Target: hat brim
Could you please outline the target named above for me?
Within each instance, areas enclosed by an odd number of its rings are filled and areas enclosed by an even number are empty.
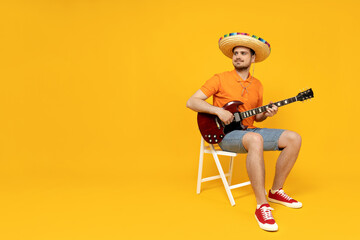
[[[271,50],[269,46],[265,43],[254,37],[245,35],[238,35],[228,36],[224,35],[227,36],[219,40],[219,46],[220,50],[224,53],[224,55],[230,58],[234,57],[233,56],[233,48],[237,46],[241,46],[250,48],[255,51],[255,62],[260,62],[265,60],[270,54]]]

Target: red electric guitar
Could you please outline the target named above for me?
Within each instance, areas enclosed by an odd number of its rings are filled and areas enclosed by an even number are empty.
[[[238,106],[244,104],[240,101],[232,101],[228,103],[222,107],[234,114],[234,120],[231,124],[226,125],[215,115],[204,113],[198,113],[197,120],[199,129],[205,141],[211,144],[220,143],[226,134],[234,130],[244,130],[248,127],[242,124],[242,120],[266,111],[270,107],[270,104],[243,112],[238,112]],[[307,90],[299,93],[297,96],[277,102],[272,103],[278,107],[279,107],[298,101],[303,101],[315,97],[311,88]]]

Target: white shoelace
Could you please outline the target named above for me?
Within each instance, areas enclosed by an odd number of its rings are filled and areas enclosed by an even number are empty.
[[[286,194],[285,194],[284,190],[279,190],[278,192],[280,195],[281,196],[285,198],[285,199],[289,201],[290,200],[292,200],[292,198]]]
[[[273,208],[269,207],[262,207],[261,210],[262,215],[265,221],[266,220],[274,219],[272,215],[271,210],[275,210]]]

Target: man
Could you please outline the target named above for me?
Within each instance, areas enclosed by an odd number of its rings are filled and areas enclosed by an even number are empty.
[[[277,150],[281,151],[276,164],[275,176],[272,187],[269,191],[268,198],[269,202],[279,203],[291,208],[301,208],[303,204],[288,196],[282,188],[288,175],[295,163],[301,146],[301,139],[300,135],[292,131],[279,129],[257,128],[253,125],[254,121],[259,122],[264,121],[267,117],[272,117],[277,113],[278,109],[273,103],[272,107],[263,112],[249,118],[243,119],[243,124],[249,127],[247,130],[235,130],[227,134],[219,144],[222,149],[228,151],[242,153],[247,153],[246,165],[248,174],[257,202],[257,207],[255,213],[255,217],[261,229],[269,231],[277,231],[278,227],[272,215],[270,206],[268,202],[264,191],[265,185],[265,171],[263,155],[263,151],[268,151]],[[251,64],[265,60],[270,55],[270,44],[261,38],[244,33],[232,33],[220,38],[219,43],[220,50],[227,56],[232,59],[235,70],[217,74],[208,80],[187,102],[187,107],[197,112],[202,112],[216,115],[226,124],[231,123],[234,119],[234,115],[230,112],[222,108],[227,103],[231,101],[240,101],[245,104],[239,106],[239,111],[245,111],[262,106],[263,102],[263,87],[259,80],[249,73]],[[213,105],[209,104],[205,100],[213,95]]]

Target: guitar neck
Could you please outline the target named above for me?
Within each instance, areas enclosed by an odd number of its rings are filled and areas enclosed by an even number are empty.
[[[270,104],[266,105],[253,109],[243,112],[239,113],[241,114],[241,119],[243,119],[248,118],[260,113],[265,112],[269,107],[270,109],[272,104],[273,104],[278,107],[281,107],[286,105],[297,101],[297,97],[292,97],[294,98],[291,98],[280,101]]]

